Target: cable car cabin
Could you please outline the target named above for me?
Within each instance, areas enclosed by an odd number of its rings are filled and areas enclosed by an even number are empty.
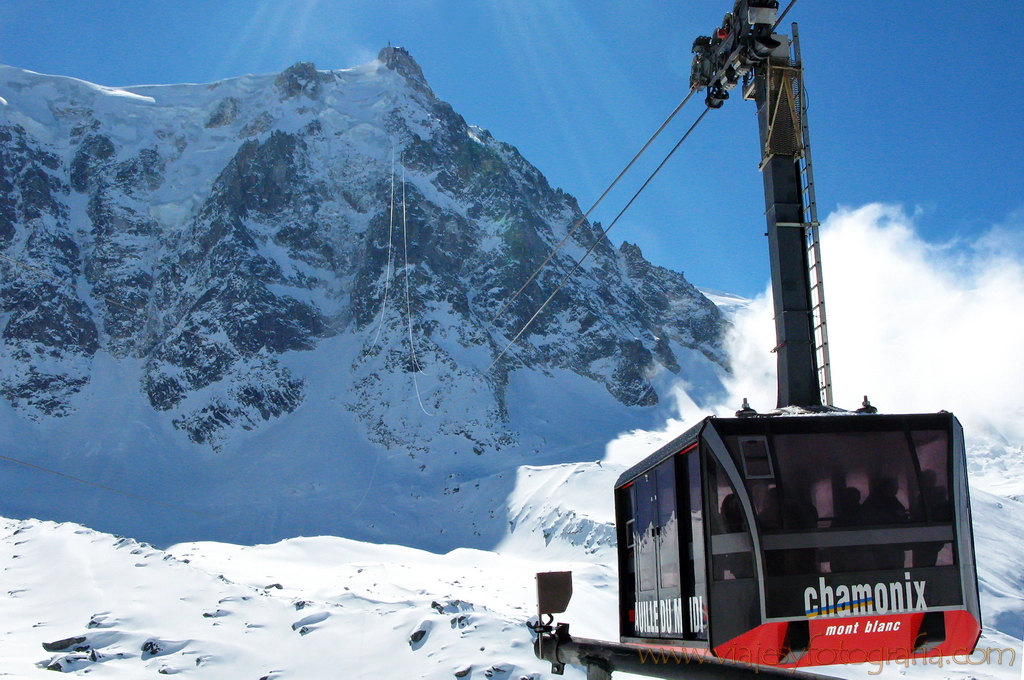
[[[615,492],[619,553],[621,642],[678,647],[741,661],[793,667],[970,653],[981,633],[962,428],[950,413],[927,415],[817,414],[738,418],[708,418],[627,471],[617,481]]]

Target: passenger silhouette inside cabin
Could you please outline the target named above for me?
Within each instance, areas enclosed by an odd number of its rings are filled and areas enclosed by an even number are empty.
[[[713,562],[716,580],[725,580],[750,578],[754,576],[753,556],[749,548],[714,555]],[[735,492],[731,492],[723,499],[718,517],[718,525],[717,534],[744,534],[748,531],[741,502]]]
[[[721,511],[722,525],[725,533],[738,533],[745,530],[742,505],[739,499],[735,493],[729,493],[722,501]]]
[[[777,530],[781,530],[783,526],[781,515],[781,507],[779,491],[777,487],[773,486],[766,489],[758,510],[758,518],[761,528],[768,531]]]
[[[881,526],[904,523],[908,521],[907,509],[898,499],[899,484],[896,478],[888,476],[871,478],[869,485],[870,493],[861,506],[862,523],[866,525]],[[905,567],[905,546],[898,543],[877,545],[871,549],[870,560],[874,569],[896,569]]]
[[[907,521],[907,508],[898,500],[899,484],[895,478],[887,476],[872,478],[870,485],[870,492],[861,507],[861,512],[864,524],[877,525],[885,525],[903,522]]]
[[[812,500],[810,491],[806,489],[798,489],[787,493],[787,500],[785,508],[785,525],[787,529],[793,530],[812,529],[817,528],[819,516],[817,508]]]
[[[831,526],[839,528],[846,527],[857,527],[863,524],[861,509],[861,491],[857,487],[849,486],[842,489],[839,493],[834,518]],[[843,547],[831,550],[829,556],[831,572],[850,571],[858,571],[871,567],[862,551]]]
[[[851,527],[861,525],[863,522],[861,514],[861,491],[856,487],[850,486],[842,489],[839,496],[839,501],[837,507],[836,515],[832,523],[832,527]]]
[[[952,521],[952,507],[948,500],[946,488],[938,484],[936,471],[926,469],[922,471],[920,478],[921,487],[920,492],[922,504],[924,505],[929,521]],[[948,543],[943,541],[918,543],[913,546],[913,566],[918,567],[936,566],[939,561],[939,554]]]
[[[796,486],[782,490],[772,485],[764,491],[758,510],[758,522],[763,532],[770,533],[801,532],[817,528],[819,515],[809,489]],[[790,548],[786,549],[767,550],[764,554],[766,573],[770,576],[776,576],[819,573],[820,569],[816,548]]]

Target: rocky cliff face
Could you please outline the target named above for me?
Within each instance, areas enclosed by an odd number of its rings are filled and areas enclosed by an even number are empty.
[[[283,422],[299,408],[325,398],[353,417],[355,438],[383,452],[402,452],[408,468],[423,470],[443,456],[491,454],[523,446],[528,434],[509,411],[517,375],[571,375],[602,388],[624,409],[655,406],[666,395],[655,376],[681,374],[680,352],[721,364],[723,320],[715,307],[678,274],[650,265],[634,245],[602,243],[535,322],[492,367],[495,359],[601,232],[585,221],[540,276],[500,315],[500,310],[582,215],[574,198],[552,186],[512,147],[471,125],[433,94],[416,62],[403,49],[388,47],[374,63],[343,71],[318,71],[307,62],[273,76],[249,76],[213,84],[109,89],[78,81],[0,67],[0,366],[0,393],[19,419],[52,424],[71,416],[90,400],[110,398],[87,390],[101,359],[136,368],[134,388],[174,436],[208,451],[230,451],[250,434]],[[318,372],[313,354],[344,378],[329,398],[309,391]],[[456,464],[438,466],[451,478]]]

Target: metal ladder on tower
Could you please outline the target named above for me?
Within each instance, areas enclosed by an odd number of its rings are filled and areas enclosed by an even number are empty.
[[[813,333],[815,363],[822,404],[830,407],[833,403],[832,386],[820,247],[818,232],[819,224],[816,207],[811,150],[807,117],[808,104],[802,77],[799,82],[801,86],[796,94],[803,146],[800,167],[804,212],[803,218],[805,231],[810,288],[811,318]],[[792,25],[793,55],[797,64],[801,63],[797,24]]]

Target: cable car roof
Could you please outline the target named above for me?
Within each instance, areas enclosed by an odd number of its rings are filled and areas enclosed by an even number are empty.
[[[774,429],[773,425],[800,423],[807,426],[807,433],[829,431],[838,416],[845,421],[836,431],[843,432],[850,431],[850,423],[857,422],[859,430],[891,429],[897,423],[903,423],[906,427],[912,419],[919,426],[923,425],[922,420],[943,420],[942,427],[947,429],[955,418],[951,413],[945,411],[929,414],[874,414],[832,409],[825,411],[810,411],[797,407],[788,407],[774,412],[743,418],[723,418],[708,416],[622,473],[616,481],[615,488],[621,488],[655,466],[697,443],[705,427],[713,420],[720,423],[753,422],[771,423],[768,427]]]
[[[714,416],[708,416],[651,454],[632,466],[622,473],[616,482],[615,488],[620,488],[644,472],[654,467],[663,461],[684,450],[697,442],[704,427]]]

